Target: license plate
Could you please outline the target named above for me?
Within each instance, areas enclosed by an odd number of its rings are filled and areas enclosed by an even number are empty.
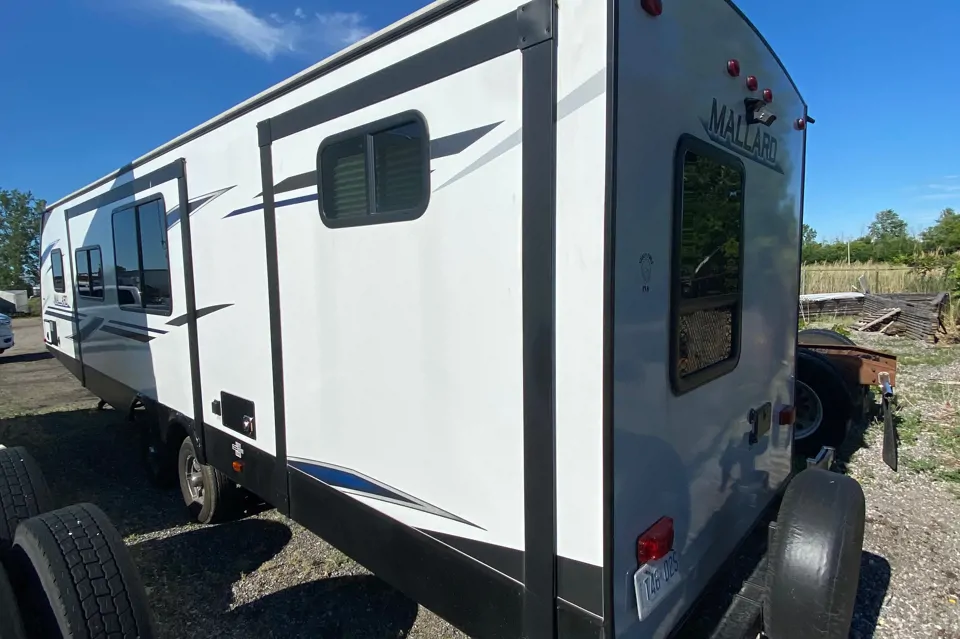
[[[634,574],[634,581],[638,615],[640,620],[647,619],[652,612],[680,582],[682,578],[680,570],[679,556],[672,550],[667,556],[644,565]]]

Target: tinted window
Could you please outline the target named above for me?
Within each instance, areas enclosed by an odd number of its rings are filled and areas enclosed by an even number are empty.
[[[172,300],[164,207],[161,198],[114,212],[113,221],[118,294],[118,304],[125,308],[136,308],[170,314],[172,307]]]
[[[136,215],[136,209],[132,207],[118,212],[113,215],[113,227],[116,271],[116,280],[118,291],[127,290],[127,294],[122,296],[118,293],[119,306],[140,306],[129,292],[130,288],[139,289],[141,278],[139,263],[139,254]]]
[[[701,384],[733,370],[739,353],[740,305],[742,292],[743,194],[743,168],[737,160],[712,147],[701,150],[699,145],[692,145],[697,148],[681,148],[681,164],[678,168],[678,180],[675,235],[675,291],[673,308],[674,362],[673,378],[680,391]]]
[[[396,124],[376,123],[342,137],[337,137],[321,145],[318,162],[321,211],[326,221],[346,220],[351,224],[412,219],[423,213],[429,196],[429,147],[425,125],[417,116],[396,120]]]
[[[77,289],[79,296],[87,298],[103,299],[103,280],[101,254],[99,248],[89,248],[85,249],[79,249],[76,253]]]
[[[55,292],[60,293],[65,293],[65,281],[63,267],[62,253],[58,248],[57,250],[52,251],[50,257],[53,283]]]

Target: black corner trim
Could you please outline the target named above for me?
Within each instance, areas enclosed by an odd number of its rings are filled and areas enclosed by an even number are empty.
[[[522,605],[521,585],[425,534],[394,519],[296,470],[290,469],[290,516],[398,589],[473,637],[514,639],[519,636]]]
[[[604,225],[603,239],[604,245],[603,269],[604,273],[602,372],[602,451],[603,573],[602,577],[603,599],[603,637],[614,637],[614,551],[613,537],[614,489],[614,414],[613,410],[614,390],[614,377],[615,241],[617,188],[619,45],[619,14],[621,3],[617,0],[607,0],[607,77],[606,110],[607,114]]]
[[[557,96],[556,41],[551,39],[523,49],[522,123],[523,131],[522,160],[522,287],[525,546],[524,561],[524,603],[523,636],[528,639],[553,639],[556,635],[556,517],[555,320],[556,170],[556,112]],[[535,33],[544,26],[543,12],[548,7],[550,15],[547,24],[552,28],[557,8],[553,0],[536,0],[526,5],[520,13],[536,17],[525,27]]]
[[[65,216],[67,220],[77,216],[103,207],[169,181],[183,177],[183,171],[184,163],[182,159],[178,159],[152,172],[116,187],[102,194],[89,199],[65,210]],[[184,205],[180,210],[187,210]]]
[[[603,617],[603,576],[601,567],[590,564],[566,557],[558,556],[557,561],[557,597],[573,604],[599,617]]]
[[[275,471],[273,492],[276,496],[276,500],[273,504],[280,512],[286,515],[290,514],[288,474],[286,467],[287,461],[282,334],[281,307],[279,289],[278,247],[272,159],[272,145],[268,143],[260,146],[261,178],[263,193],[264,231],[266,251],[266,268],[272,368],[272,380],[274,404],[274,419],[276,455],[277,462]],[[271,125],[267,122],[258,124],[261,143],[269,138]]]
[[[420,530],[424,533],[467,555],[509,577],[519,582],[523,582],[523,551],[490,543],[428,530]]]
[[[555,0],[533,0],[517,8],[518,36],[517,48],[522,50],[553,39],[555,32],[555,23],[556,19]]]

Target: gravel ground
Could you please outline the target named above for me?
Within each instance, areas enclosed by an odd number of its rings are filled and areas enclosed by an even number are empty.
[[[334,548],[274,510],[254,509],[245,519],[216,526],[190,524],[178,491],[162,491],[149,486],[138,463],[135,432],[113,410],[96,411],[96,402],[59,363],[45,354],[39,320],[15,321],[17,346],[0,357],[0,443],[27,446],[43,469],[59,506],[82,501],[94,502],[108,514],[128,544],[148,591],[161,639],[185,639],[214,637],[247,638],[448,638],[464,636],[441,619],[380,581]]]
[[[332,547],[275,511],[252,508],[248,518],[217,526],[190,525],[178,493],[155,490],[145,480],[137,462],[135,432],[112,411],[95,411],[96,402],[55,360],[45,356],[38,320],[19,320],[14,324],[19,346],[0,357],[0,443],[27,446],[41,465],[61,506],[80,501],[94,501],[112,518],[129,546],[148,589],[162,638],[185,639],[196,637],[332,637],[404,637],[439,638],[464,636],[440,619],[384,584]],[[859,342],[899,354],[900,366],[901,471],[893,474],[880,459],[881,432],[875,426],[853,434],[846,446],[847,470],[865,486],[868,517],[858,602],[851,638],[903,639],[960,638],[960,396],[960,346],[943,348],[875,335],[854,336]]]

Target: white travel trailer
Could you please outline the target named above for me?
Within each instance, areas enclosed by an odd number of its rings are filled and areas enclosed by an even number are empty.
[[[706,618],[701,607],[743,540],[767,539],[767,521],[776,520],[764,572],[726,608],[720,628],[760,616],[770,637],[845,636],[850,625],[863,530],[863,495],[854,481],[816,469],[792,473],[793,390],[806,127],[806,104],[767,42],[728,0],[441,0],[263,93],[50,206],[42,228],[44,317],[48,347],[97,397],[145,422],[145,464],[157,480],[178,477],[186,502],[204,523],[224,515],[231,488],[241,484],[474,637],[666,637]]]

